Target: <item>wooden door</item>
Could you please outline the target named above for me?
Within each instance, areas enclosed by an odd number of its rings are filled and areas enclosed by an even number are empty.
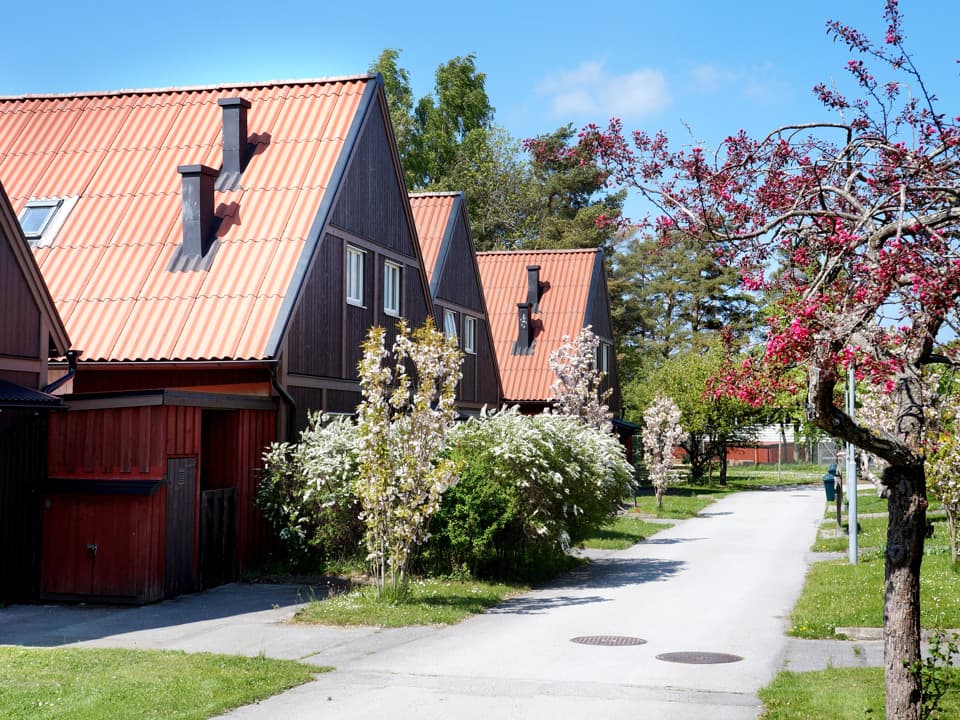
[[[169,459],[167,463],[166,543],[165,560],[165,596],[170,597],[194,590],[194,556],[196,485],[196,466],[197,462],[195,457]]]

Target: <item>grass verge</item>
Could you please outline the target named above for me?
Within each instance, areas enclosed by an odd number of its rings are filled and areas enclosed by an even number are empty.
[[[399,601],[379,600],[374,586],[364,586],[347,593],[308,605],[295,616],[297,622],[336,625],[364,625],[386,627],[397,627],[413,625],[454,624],[471,614],[475,614],[495,605],[510,596],[528,590],[525,586],[469,580],[423,579],[410,581],[407,596]]]
[[[252,703],[311,680],[314,674],[326,670],[289,661],[177,652],[139,651],[111,649],[46,649],[0,647],[0,717],[15,720],[140,720],[147,718],[170,720],[202,720],[234,708]]]
[[[657,508],[653,490],[649,488],[641,488],[641,494],[636,495],[634,512],[648,516],[671,519],[684,519],[694,517],[703,509],[721,498],[740,489],[731,485],[723,486],[694,485],[684,483],[670,486],[663,498],[662,507]]]
[[[871,537],[880,536],[877,549],[860,553],[857,565],[850,565],[846,559],[819,562],[811,565],[802,593],[791,614],[791,635],[806,638],[833,638],[835,627],[882,627],[883,605],[885,518],[860,520],[864,527],[860,542],[865,548]],[[960,569],[952,564],[944,518],[930,518],[935,527],[934,536],[926,541],[920,582],[921,602],[921,625],[927,629],[960,627]]]
[[[652,523],[634,515],[620,515],[603,527],[594,535],[583,540],[581,544],[584,548],[620,550],[627,548],[670,526],[664,523]]]
[[[799,673],[785,671],[778,674],[770,685],[757,694],[766,707],[761,720],[807,720],[812,717],[821,720],[859,720],[884,717],[884,672],[882,668],[833,668],[822,671]],[[954,670],[949,675],[949,686],[941,701],[941,718],[960,718],[960,671]]]

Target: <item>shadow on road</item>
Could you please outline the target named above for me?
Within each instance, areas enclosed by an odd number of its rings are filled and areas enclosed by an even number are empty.
[[[0,609],[0,644],[52,647],[140,631],[230,618],[239,615],[296,605],[325,595],[325,589],[290,585],[250,584],[234,583],[199,593],[184,595],[163,602],[137,607],[119,607],[78,605],[16,605]]]

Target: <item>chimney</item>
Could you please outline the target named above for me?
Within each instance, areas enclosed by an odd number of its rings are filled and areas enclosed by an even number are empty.
[[[531,313],[532,307],[530,303],[518,303],[518,333],[516,342],[513,349],[513,354],[530,354],[532,350],[533,336],[532,320]]]
[[[214,216],[214,184],[218,171],[205,165],[196,164],[179,166],[178,171],[182,177],[182,216],[183,238],[182,256],[202,257],[208,250],[212,242]]]
[[[527,268],[528,293],[526,302],[532,306],[533,312],[539,312],[540,287],[539,276],[540,265],[528,265]]]
[[[222,144],[223,156],[221,172],[226,175],[240,175],[247,159],[248,147],[247,110],[252,104],[242,97],[218,98],[218,103],[222,108]]]

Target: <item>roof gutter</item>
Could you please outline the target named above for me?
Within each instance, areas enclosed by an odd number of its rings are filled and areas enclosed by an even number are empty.
[[[82,351],[76,350],[68,350],[66,354],[68,365],[68,372],[64,375],[42,389],[42,392],[50,394],[70,380],[76,375],[79,357]]]

